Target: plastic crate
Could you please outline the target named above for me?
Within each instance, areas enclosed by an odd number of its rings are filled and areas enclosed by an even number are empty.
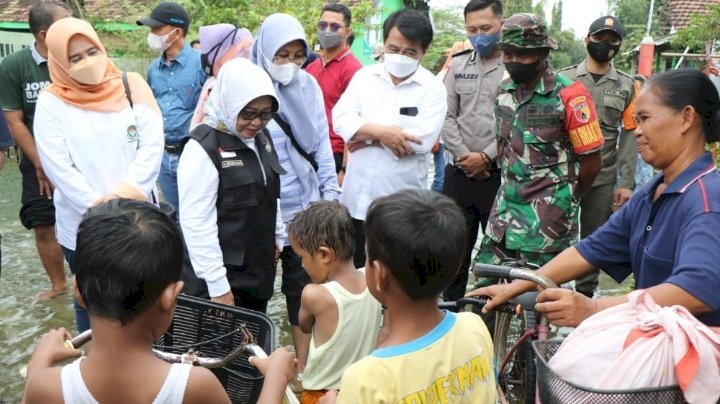
[[[541,403],[571,403],[575,404],[586,403],[599,403],[656,404],[664,404],[685,403],[681,389],[677,386],[672,386],[653,388],[643,388],[623,390],[601,390],[582,387],[563,380],[549,367],[548,363],[561,344],[561,340],[547,340],[543,341],[533,341],[532,346],[536,353],[537,369],[537,380]],[[582,362],[582,357],[577,359]]]
[[[186,353],[189,345],[203,344],[193,348],[198,355],[206,357],[225,357],[243,342],[242,333],[237,333],[221,338],[239,328],[242,323],[253,336],[257,345],[261,347],[269,354],[274,350],[275,336],[273,324],[265,314],[246,309],[218,304],[208,300],[180,294],[171,325],[165,334],[156,341],[156,349],[172,353]],[[243,354],[227,367],[212,370],[225,388],[232,402],[238,404],[255,403],[259,396],[264,379],[260,372],[248,362],[248,354]]]

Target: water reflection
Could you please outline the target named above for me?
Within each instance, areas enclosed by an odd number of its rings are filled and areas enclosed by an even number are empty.
[[[66,327],[75,335],[71,293],[69,287],[65,294],[44,302],[33,302],[34,295],[51,287],[35,250],[34,235],[20,224],[18,217],[20,205],[20,176],[13,158],[9,160],[0,175],[0,232],[2,236],[2,271],[0,275],[0,403],[5,402],[10,403],[19,402],[24,383],[18,371],[28,362],[37,341],[48,330],[59,327]],[[286,317],[285,300],[280,291],[280,280],[278,276],[275,287],[275,296],[269,304],[268,314],[276,326],[279,345],[291,345],[290,329]],[[66,267],[67,277],[71,275]]]

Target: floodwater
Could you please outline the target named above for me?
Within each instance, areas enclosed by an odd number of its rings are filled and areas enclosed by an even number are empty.
[[[0,174],[0,232],[2,236],[2,271],[0,275],[0,404],[19,402],[24,382],[19,373],[20,369],[27,364],[36,343],[44,332],[59,327],[66,327],[74,334],[74,313],[72,307],[72,299],[69,290],[63,295],[49,301],[41,302],[33,302],[33,296],[49,288],[49,282],[36,253],[33,233],[25,229],[19,222],[20,195],[21,183],[19,172],[14,157],[9,158],[4,170]],[[280,291],[279,276],[275,285],[275,295],[269,304],[268,315],[276,326],[276,333],[278,337],[278,346],[292,344],[287,320],[284,297]],[[623,288],[627,289],[627,285],[620,286],[603,274],[601,278],[601,295],[617,294]],[[428,181],[432,181],[432,168]],[[66,267],[68,279],[70,274]]]
[[[26,230],[19,221],[20,196],[21,182],[19,172],[14,157],[9,158],[4,169],[0,174],[0,232],[2,236],[2,271],[0,275],[0,403],[18,403],[24,386],[19,371],[29,360],[35,345],[43,333],[58,327],[65,327],[73,334],[77,333],[74,327],[74,314],[70,289],[65,294],[46,302],[32,302],[36,294],[49,288],[49,283],[36,252],[33,232]],[[285,300],[280,291],[280,283],[276,282],[276,294],[269,304],[268,313],[276,327],[279,345],[292,345],[285,309]],[[69,280],[70,272],[66,266],[66,272]]]

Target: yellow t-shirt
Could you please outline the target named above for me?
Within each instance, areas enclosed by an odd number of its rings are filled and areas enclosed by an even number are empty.
[[[482,320],[475,314],[446,312],[445,318],[429,333],[413,341],[400,345],[378,349],[348,368],[342,379],[338,403],[366,403],[370,404],[393,403],[403,404],[436,403],[494,403],[496,395],[492,343],[488,330]]]

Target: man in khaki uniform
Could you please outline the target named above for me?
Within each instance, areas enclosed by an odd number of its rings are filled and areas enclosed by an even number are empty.
[[[614,209],[619,209],[631,196],[633,191],[637,156],[636,139],[632,132],[636,126],[632,119],[636,94],[635,82],[631,76],[614,68],[611,62],[612,58],[619,52],[624,31],[621,22],[613,16],[605,16],[594,21],[591,25],[585,41],[589,57],[579,64],[558,71],[569,79],[581,81],[591,94],[598,116],[605,143],[602,151],[603,167],[595,179],[591,188],[581,201],[581,238],[585,238],[606,222]],[[597,288],[598,271],[576,280],[576,289],[591,298]]]
[[[499,39],[503,13],[503,0],[471,0],[464,9],[466,31],[473,48],[455,53],[445,78],[448,108],[441,135],[447,149],[447,164],[445,168],[445,178],[442,193],[453,199],[465,212],[469,233],[465,259],[455,280],[443,295],[448,299],[456,300],[464,296],[467,282],[471,254],[481,224],[484,231],[495,196],[500,183],[500,176],[495,163],[497,151],[493,110],[496,91],[505,71],[502,61],[501,52],[495,47]]]

